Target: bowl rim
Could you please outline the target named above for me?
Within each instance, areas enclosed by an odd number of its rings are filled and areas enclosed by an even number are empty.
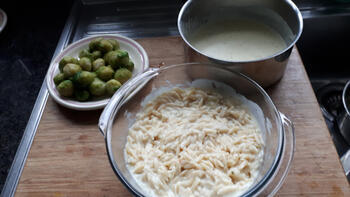
[[[347,103],[347,99],[346,101],[347,95],[350,93],[348,93],[350,90],[349,91],[350,85],[350,80],[349,80],[344,87],[342,94],[342,103],[344,107],[347,114],[348,115],[350,115],[350,112],[349,103]]]
[[[241,73],[225,68],[221,67],[218,65],[210,63],[181,63],[183,64],[178,64],[166,66],[153,70],[152,73],[159,73],[166,69],[170,69],[176,67],[185,66],[202,65],[207,66],[216,67],[216,69],[220,69],[231,72],[243,78],[253,85],[264,97],[273,110],[278,122],[278,130],[280,134],[278,140],[278,144],[277,151],[274,157],[274,160],[269,169],[263,176],[260,181],[250,186],[248,190],[240,196],[250,196],[258,194],[265,188],[265,184],[270,182],[275,176],[277,171],[279,170],[280,164],[283,158],[284,148],[285,150],[285,144],[284,140],[285,136],[285,131],[283,126],[283,122],[280,114],[269,95],[267,93],[258,83],[251,79],[247,76]],[[111,138],[112,124],[117,113],[118,113],[118,109],[112,113],[108,122],[107,123],[107,132],[105,136],[106,149],[109,160],[110,163],[114,172],[121,181],[126,187],[133,195],[141,197],[145,197],[126,180],[123,174],[120,170],[114,159],[112,146],[111,142]],[[133,84],[125,88],[131,89],[137,84]],[[152,76],[157,76],[156,74]],[[118,105],[118,103],[115,104]]]
[[[95,101],[82,102],[76,101],[72,99],[63,97],[58,94],[56,87],[53,82],[53,78],[55,73],[57,69],[57,65],[60,59],[67,55],[73,50],[81,46],[89,43],[93,39],[101,37],[115,39],[119,41],[121,40],[136,49],[136,51],[140,54],[141,58],[141,69],[140,73],[142,73],[149,68],[149,59],[147,54],[144,48],[138,43],[134,40],[130,38],[117,34],[101,34],[99,35],[89,36],[79,40],[70,44],[62,51],[57,55],[55,57],[51,62],[45,78],[47,88],[50,94],[55,101],[59,104],[67,108],[71,109],[84,111],[100,109],[106,106],[110,99],[111,98],[107,98]]]
[[[7,20],[7,15],[4,10],[3,11],[0,7],[0,15],[2,15],[2,21],[0,21],[0,33],[4,30],[7,23],[8,18]]]
[[[284,48],[284,49],[278,52],[266,57],[253,60],[234,61],[216,58],[205,54],[193,46],[186,38],[181,27],[181,21],[182,17],[184,14],[186,9],[192,4],[193,0],[189,0],[183,5],[178,15],[177,22],[178,30],[180,34],[181,37],[186,44],[188,46],[193,50],[198,53],[212,60],[223,63],[230,63],[234,64],[239,63],[251,63],[269,60],[269,59],[274,58],[283,54],[292,48],[299,39],[302,33],[303,29],[303,20],[302,15],[300,11],[297,6],[296,6],[292,0],[284,0],[285,4],[286,2],[294,12],[296,15],[299,23],[298,26],[299,31],[291,43],[285,47]]]

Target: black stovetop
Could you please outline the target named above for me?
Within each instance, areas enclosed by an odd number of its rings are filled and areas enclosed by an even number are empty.
[[[322,112],[327,125],[329,129],[337,151],[340,157],[344,155],[350,149],[350,145],[344,138],[341,134],[337,123],[338,119],[342,114],[345,109],[342,100],[342,95],[343,91],[346,81],[342,80],[322,81],[318,80],[312,82],[313,87]]]
[[[350,79],[350,69],[348,61],[348,47],[350,44],[350,3],[340,4],[328,7],[324,7],[310,8],[302,10],[304,22],[304,27],[303,32],[297,44],[299,51],[317,98],[326,123],[344,169],[350,183],[350,145],[341,134],[339,130],[337,120],[340,116],[340,113],[344,110],[342,100],[342,92],[346,82]],[[329,0],[324,2],[332,2]]]
[[[319,80],[311,80],[312,85],[314,90],[319,104],[327,126],[341,162],[348,180],[350,183],[350,178],[349,165],[350,167],[349,158],[350,144],[345,139],[341,133],[338,125],[338,121],[345,109],[343,103],[342,98],[342,94],[346,83],[350,78],[348,79],[337,79],[325,80],[327,79]]]
[[[13,159],[15,155],[22,136],[44,78],[64,25],[70,10],[71,5],[71,1],[65,1],[8,1],[8,4],[4,4],[0,3],[0,8],[4,10],[8,17],[8,21],[4,31],[0,33],[0,193]]]

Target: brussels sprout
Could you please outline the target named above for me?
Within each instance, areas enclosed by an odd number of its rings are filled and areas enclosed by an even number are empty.
[[[129,62],[129,57],[128,52],[122,50],[118,50],[116,51],[112,51],[107,53],[104,58],[107,64],[111,65],[114,69],[116,69],[120,67],[122,67],[128,64]]]
[[[116,40],[112,39],[108,39],[108,41],[112,44],[113,48],[113,50],[118,50],[120,47],[119,42]]]
[[[76,90],[74,93],[76,100],[81,101],[85,101],[89,99],[90,95],[90,93],[86,90]]]
[[[111,65],[114,69],[118,68],[118,52],[116,51],[112,51],[108,52],[104,57],[104,61],[105,59],[106,64]]]
[[[113,66],[109,65],[107,67],[113,70],[113,74],[112,78],[113,78],[115,71],[112,67]]]
[[[95,60],[102,57],[102,52],[100,51],[93,51],[92,54],[93,59]]]
[[[115,79],[121,83],[123,84],[129,79],[132,77],[132,73],[127,69],[125,68],[121,68],[119,69],[115,72],[114,79]]]
[[[81,65],[82,70],[89,71],[91,71],[92,67],[91,61],[90,59],[86,57],[82,57],[79,61],[80,67]]]
[[[120,88],[122,84],[118,81],[114,79],[112,79],[107,82],[106,83],[106,92],[108,95],[112,95]]]
[[[101,80],[97,78],[95,78],[93,82],[90,85],[89,89],[91,94],[97,96],[101,96],[105,94],[105,82],[104,82]]]
[[[104,59],[100,58],[96,59],[92,64],[92,70],[95,71],[102,66],[105,66],[105,62]]]
[[[108,81],[109,79],[113,78],[114,72],[112,68],[104,66],[100,66],[102,67],[98,68],[97,72],[96,70],[97,77],[104,81]]]
[[[113,50],[113,46],[109,41],[102,39],[97,45],[97,49],[104,53],[106,53]]]
[[[91,60],[93,60],[94,59],[92,53],[90,53],[88,49],[82,49],[84,50],[80,51],[79,56],[79,58],[87,57],[88,58]]]
[[[66,64],[71,63],[78,64],[78,60],[77,59],[70,56],[66,56],[64,57],[63,57],[59,63],[59,69],[62,73],[63,69],[63,68]]]
[[[60,73],[56,75],[53,80],[54,80],[54,82],[56,86],[60,84],[61,82],[65,80],[65,77],[63,73]]]
[[[68,80],[66,80],[62,82],[57,86],[57,89],[60,95],[67,97],[71,97],[72,96],[74,91],[74,87],[72,81]]]
[[[118,56],[117,66],[122,67],[128,64],[129,62],[129,56],[128,52],[121,50],[117,50]]]
[[[89,43],[89,47],[90,51],[95,51],[96,50],[99,43],[103,38],[97,38],[93,40]]]
[[[121,50],[117,50],[119,57],[121,58],[125,57],[129,57],[129,56],[128,52],[120,49]]]
[[[82,70],[80,66],[76,64],[69,63],[65,65],[63,69],[63,72],[66,78],[72,77],[73,76],[78,72]]]
[[[109,52],[105,54],[104,54],[103,58],[106,63],[108,62],[111,55],[114,51],[111,51]]]
[[[126,68],[130,71],[132,72],[134,69],[134,64],[130,59],[129,62],[125,65],[123,66]]]
[[[86,71],[83,71],[76,73],[73,78],[73,80],[74,84],[78,87],[82,87],[81,88],[89,86],[93,81],[96,76],[96,74],[91,72]]]

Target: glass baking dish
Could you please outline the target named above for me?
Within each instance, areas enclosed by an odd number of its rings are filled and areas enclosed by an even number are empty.
[[[142,103],[146,96],[161,88],[168,87],[187,87],[191,86],[192,82],[199,79],[211,80],[225,84],[233,88],[237,92],[256,104],[262,113],[262,119],[258,120],[263,134],[263,138],[265,142],[263,161],[260,168],[258,177],[254,183],[242,196],[271,196],[275,194],[282,184],[289,170],[293,156],[295,147],[295,141],[293,125],[291,121],[284,115],[278,111],[270,98],[263,88],[253,81],[244,75],[233,71],[210,64],[196,63],[182,64],[149,69],[145,72],[136,76],[121,87],[111,99],[101,115],[99,122],[99,127],[105,138],[107,152],[112,168],[121,181],[130,191],[134,196],[148,196],[137,183],[127,169],[124,151],[129,129],[135,119],[136,113],[142,109]]]

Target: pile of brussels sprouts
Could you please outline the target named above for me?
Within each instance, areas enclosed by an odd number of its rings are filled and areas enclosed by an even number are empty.
[[[134,68],[134,63],[130,60],[128,52],[120,49],[119,44],[116,40],[110,39],[97,38],[89,43],[89,48],[79,52],[79,60],[75,58],[68,56],[63,57],[59,64],[60,73],[55,76],[53,80],[60,95],[66,97],[72,98],[81,101],[86,101],[97,98],[100,98],[113,95],[121,86],[125,82],[132,77],[132,72]]]

